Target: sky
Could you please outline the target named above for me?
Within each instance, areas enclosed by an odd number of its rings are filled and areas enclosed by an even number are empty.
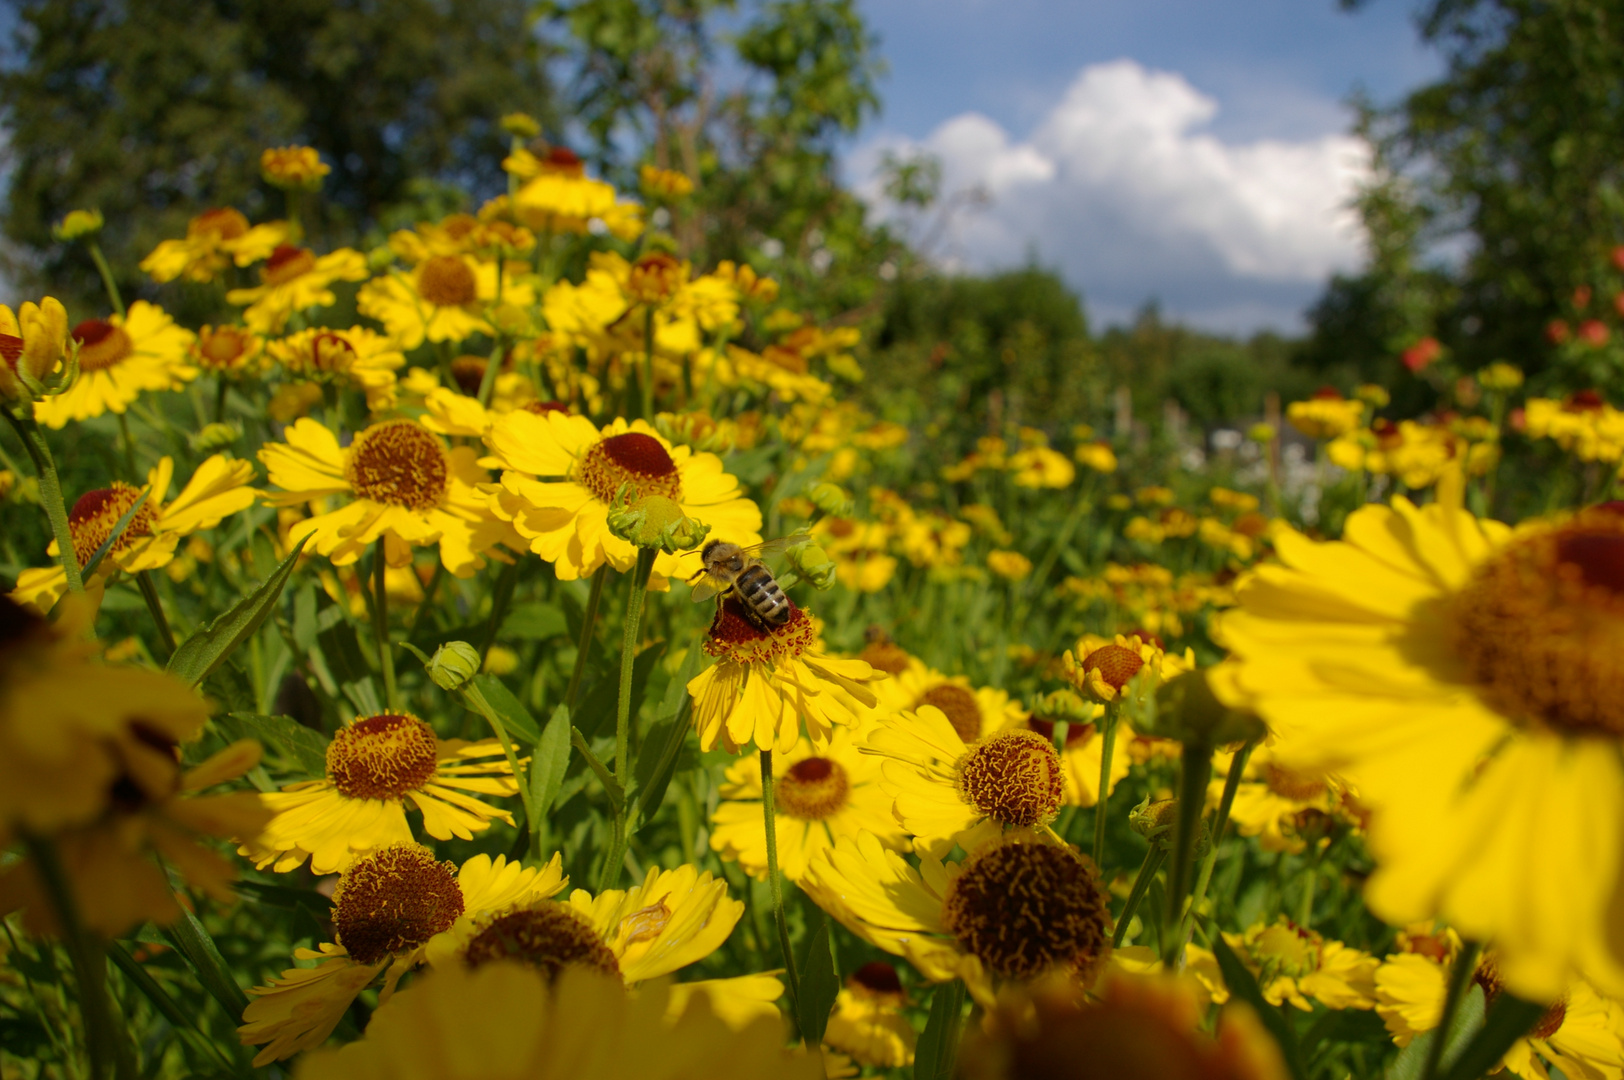
[[[1356,269],[1362,257],[1361,233],[1348,204],[1369,164],[1365,148],[1349,134],[1352,93],[1386,104],[1441,73],[1442,62],[1418,43],[1411,0],[1373,0],[1351,15],[1320,0],[858,0],[889,68],[880,85],[884,106],[844,155],[846,178],[877,212],[912,230],[932,258],[950,268],[984,271],[1036,262],[1057,269],[1081,295],[1096,326],[1125,323],[1149,300],[1189,325],[1225,332],[1301,331],[1304,313],[1333,271]],[[918,219],[886,202],[879,174],[886,153],[904,158],[926,152],[942,162],[948,213]]]

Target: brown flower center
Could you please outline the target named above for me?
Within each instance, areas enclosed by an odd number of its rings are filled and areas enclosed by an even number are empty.
[[[72,338],[79,343],[79,366],[82,371],[89,372],[103,370],[112,367],[131,356],[134,351],[133,340],[123,327],[102,319],[90,319],[82,322],[73,329]]]
[[[352,448],[346,474],[357,495],[378,502],[422,511],[436,506],[448,490],[449,469],[445,453],[435,437],[412,420],[394,420],[377,424],[358,435]]]
[[[631,499],[660,495],[681,503],[682,486],[679,472],[667,449],[658,439],[644,433],[629,432],[602,439],[589,450],[580,463],[577,480],[603,502],[613,503],[624,484]]]
[[[1605,506],[1583,512],[1564,524],[1515,541],[1481,567],[1471,582],[1456,596],[1451,608],[1454,647],[1486,701],[1517,723],[1541,724],[1564,734],[1624,737],[1624,515]]]
[[[248,232],[249,224],[245,216],[237,209],[228,208],[214,208],[192,218],[188,225],[188,235],[194,237],[212,234],[220,241],[228,241],[238,239]]]
[[[448,255],[436,255],[427,259],[419,266],[417,282],[419,295],[430,304],[441,307],[463,306],[478,299],[477,281],[473,269],[460,257]]]
[[[464,961],[472,968],[497,960],[516,960],[540,970],[552,981],[567,967],[582,965],[618,979],[621,975],[617,958],[586,918],[565,904],[547,901],[535,907],[509,913],[492,921],[469,942],[464,951]]]
[[[1322,777],[1287,770],[1271,762],[1263,765],[1261,770],[1266,784],[1270,791],[1286,799],[1303,802],[1315,800],[1326,793],[1327,785]]]
[[[553,413],[569,414],[569,408],[565,403],[557,401],[530,401],[520,407],[525,411],[544,416]]]
[[[248,330],[232,326],[206,327],[200,331],[191,351],[193,357],[201,367],[213,371],[233,370],[242,366],[250,355],[255,339]]]
[[[315,268],[317,260],[315,254],[309,249],[283,244],[274,249],[260,270],[262,284],[268,286],[282,285],[294,280]]]
[[[1050,742],[1034,731],[1010,729],[994,733],[972,747],[958,765],[958,787],[962,796],[984,814],[1003,825],[1031,826],[1052,820],[1064,797],[1064,786],[1059,755]]]
[[[310,350],[307,361],[312,371],[322,373],[347,373],[358,359],[358,353],[349,339],[333,331],[321,331],[310,340]]]
[[[92,490],[77,498],[67,517],[76,560],[82,568],[112,533],[113,528],[140,496],[142,490],[120,481],[115,481],[109,488]],[[109,551],[109,556],[126,550],[139,538],[151,536],[157,515],[150,499],[136,513]]]
[[[686,274],[684,266],[670,255],[662,252],[656,252],[640,257],[630,270],[628,281],[628,292],[637,301],[648,304],[656,304],[672,296],[681,286]]]
[[[390,956],[415,949],[450,927],[465,909],[453,862],[437,862],[429,850],[417,844],[393,844],[360,858],[344,872],[334,893],[333,921],[339,942],[359,964],[377,964]]]
[[[1524,1037],[1530,1039],[1547,1039],[1557,1033],[1565,1021],[1567,1002],[1565,997],[1551,1004]],[[1474,982],[1484,990],[1486,1008],[1505,990],[1494,959],[1491,954],[1483,959],[1474,975]]]
[[[982,724],[982,714],[974,693],[965,687],[949,683],[945,683],[928,689],[914,705],[915,710],[924,705],[934,706],[944,714],[955,731],[966,744],[972,743],[980,737]]]
[[[1070,721],[1066,729],[1065,742],[1068,748],[1079,743],[1086,742],[1095,732],[1094,724],[1086,722]],[[1057,722],[1033,715],[1028,718],[1027,724],[1030,729],[1041,736],[1052,745]]]
[[[399,799],[409,792],[420,790],[433,775],[437,767],[438,745],[434,732],[426,723],[412,716],[386,713],[358,720],[335,734],[326,751],[326,774],[343,796],[356,799]]]
[[[870,664],[874,669],[894,675],[900,674],[907,669],[910,658],[906,651],[890,640],[869,642],[859,654],[858,658]],[[944,713],[949,710],[943,708]]]
[[[901,997],[905,992],[895,967],[888,963],[880,961],[871,961],[862,965],[848,977],[847,984],[854,988],[859,988],[871,994]]]
[[[822,820],[835,814],[846,806],[850,786],[848,774],[838,762],[822,757],[810,757],[795,763],[774,784],[775,800],[781,812],[791,817],[806,821]]]
[[[488,362],[485,358],[462,354],[451,361],[450,370],[452,378],[462,393],[468,396],[477,396],[481,387]]]
[[[1033,840],[1009,838],[971,854],[949,884],[943,907],[943,925],[966,951],[980,958],[994,973],[1010,978],[1029,979],[1058,968],[1072,969],[1085,981],[1107,950],[1109,915],[1107,901],[1091,864],[1069,848]]]
[[[704,644],[706,652],[713,657],[725,657],[741,664],[775,663],[782,659],[800,656],[814,642],[815,630],[813,623],[803,610],[790,601],[790,613],[787,622],[770,630],[760,629],[754,616],[734,597],[728,595],[718,607]]]
[[[1132,649],[1113,643],[1104,646],[1090,653],[1084,660],[1082,666],[1085,673],[1098,672],[1102,680],[1119,692],[1144,666],[1144,660]]]

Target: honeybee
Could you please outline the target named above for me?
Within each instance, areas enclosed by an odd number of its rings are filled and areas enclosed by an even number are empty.
[[[720,595],[731,595],[738,599],[752,619],[765,630],[788,624],[792,609],[789,599],[761,556],[779,552],[807,540],[805,532],[791,536],[748,547],[720,540],[709,541],[700,550],[701,569],[689,578],[694,602],[701,602]]]

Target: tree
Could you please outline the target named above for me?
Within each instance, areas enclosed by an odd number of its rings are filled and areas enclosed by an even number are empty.
[[[98,207],[109,220],[102,241],[115,265],[129,271],[160,237],[184,232],[186,218],[211,205],[236,205],[253,215],[280,213],[280,201],[259,180],[258,155],[267,145],[312,144],[330,166],[316,230],[332,242],[350,240],[422,195],[424,182],[453,181],[492,195],[502,188],[500,115],[517,109],[547,116],[551,101],[544,45],[534,34],[526,0],[14,0],[17,28],[10,57],[0,72],[0,105],[10,137],[11,188],[4,229],[55,288],[97,291],[87,262],[51,242],[50,224],[75,207]]]

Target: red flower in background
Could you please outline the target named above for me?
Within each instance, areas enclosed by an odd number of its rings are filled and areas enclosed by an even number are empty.
[[[1581,341],[1593,347],[1601,347],[1608,342],[1610,335],[1609,327],[1599,320],[1592,319],[1582,322],[1578,329],[1578,336]]]
[[[1443,350],[1441,344],[1432,335],[1421,339],[1404,351],[1401,355],[1401,361],[1410,372],[1418,374],[1441,356]]]

